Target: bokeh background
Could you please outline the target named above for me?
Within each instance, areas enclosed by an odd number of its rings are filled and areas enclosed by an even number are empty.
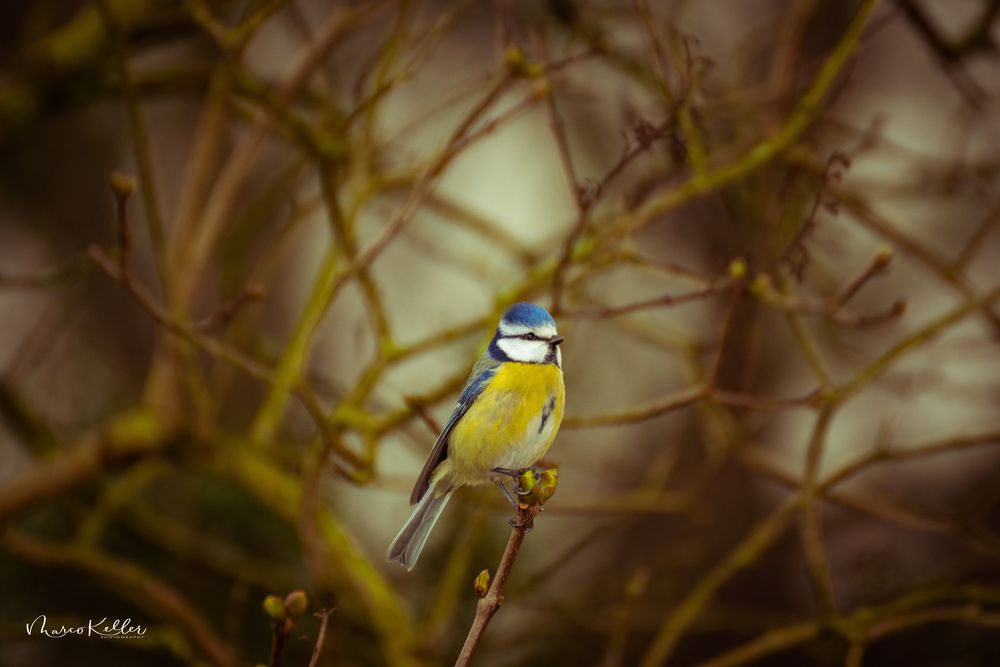
[[[2,4],[0,20],[0,659],[3,665],[270,664],[272,625],[260,605],[266,595],[304,589],[311,605],[289,634],[282,665],[309,665],[323,609],[332,610],[318,665],[451,665],[473,619],[475,575],[500,561],[510,510],[495,489],[463,491],[447,511],[414,572],[384,562],[385,548],[405,518],[412,481],[503,308],[522,298],[550,307],[566,340],[567,419],[547,462],[560,468],[560,487],[529,534],[475,665],[1000,665],[1000,290],[999,3],[992,0],[465,1],[175,0],[60,0]],[[47,639],[24,629],[41,613],[52,627],[127,617],[149,629],[141,640]]]

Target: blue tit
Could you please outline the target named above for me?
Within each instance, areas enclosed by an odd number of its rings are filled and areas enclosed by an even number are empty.
[[[512,471],[530,467],[543,457],[555,438],[563,416],[565,394],[559,344],[564,340],[557,333],[555,321],[544,308],[528,303],[516,303],[505,312],[487,349],[475,365],[450,418],[435,443],[418,477],[410,498],[412,513],[387,551],[387,560],[398,562],[409,570],[414,567],[433,527],[454,491],[462,486],[495,483],[512,499],[504,484]]]

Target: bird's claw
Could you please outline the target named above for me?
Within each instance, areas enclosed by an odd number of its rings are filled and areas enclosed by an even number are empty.
[[[533,485],[527,487],[522,485],[522,481],[528,472],[532,473],[532,480],[536,481],[540,478],[542,471],[541,467],[534,466],[515,469],[497,467],[492,469],[494,472],[511,477],[514,484],[513,492],[519,496],[525,496],[530,494],[533,489]]]

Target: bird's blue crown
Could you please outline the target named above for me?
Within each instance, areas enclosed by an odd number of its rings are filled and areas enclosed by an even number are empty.
[[[524,302],[520,302],[509,307],[504,313],[501,319],[502,322],[513,325],[522,325],[531,328],[535,328],[543,326],[547,324],[555,326],[555,322],[549,313],[543,308],[532,303]]]

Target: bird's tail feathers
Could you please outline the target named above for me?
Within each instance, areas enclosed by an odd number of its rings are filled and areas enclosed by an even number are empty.
[[[451,496],[453,490],[448,490],[440,494],[435,487],[431,486],[413,509],[411,514],[388,549],[386,556],[387,560],[401,563],[408,571],[414,567],[434,526]]]

